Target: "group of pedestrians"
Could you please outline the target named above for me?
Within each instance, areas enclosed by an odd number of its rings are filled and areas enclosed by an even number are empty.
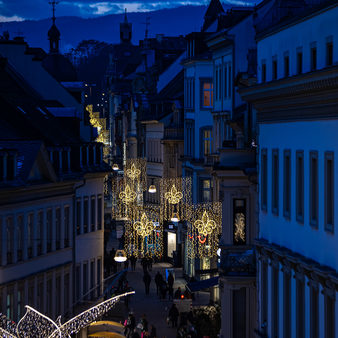
[[[174,277],[171,272],[169,273],[167,281],[163,277],[160,273],[158,271],[155,277],[155,281],[157,293],[158,296],[159,294],[160,299],[166,299],[166,295],[168,291],[169,296],[169,300],[172,299],[173,299],[173,291],[174,281]]]
[[[143,338],[147,337],[151,338],[155,338],[157,337],[156,328],[152,323],[152,325],[148,325],[148,321],[145,314],[142,316],[138,324],[136,324],[136,319],[133,313],[131,312],[130,312],[127,319],[126,319],[124,324],[125,328],[124,335],[128,338]]]

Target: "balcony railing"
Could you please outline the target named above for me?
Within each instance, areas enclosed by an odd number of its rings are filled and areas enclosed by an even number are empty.
[[[222,249],[221,264],[221,268],[223,275],[230,276],[254,276],[256,273],[256,266],[255,253],[253,249],[245,250],[232,250]]]

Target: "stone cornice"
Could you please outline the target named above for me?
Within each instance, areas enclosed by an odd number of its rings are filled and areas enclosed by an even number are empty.
[[[313,119],[338,118],[338,66],[333,66],[324,69],[283,79],[278,80],[241,89],[240,93],[243,99],[251,103],[257,111],[257,118],[259,122],[282,120],[296,120]]]
[[[269,259],[272,264],[276,264],[276,260],[282,264],[290,266],[294,270],[296,278],[301,279],[305,276],[311,281],[315,283],[320,283],[324,289],[333,289],[338,292],[338,276],[335,270],[329,267],[321,265],[321,264],[313,260],[307,258],[286,248],[278,246],[278,245],[271,243],[264,239],[256,239],[255,242],[258,254]]]

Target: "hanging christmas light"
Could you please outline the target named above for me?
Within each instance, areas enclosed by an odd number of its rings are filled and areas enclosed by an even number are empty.
[[[120,192],[119,196],[123,203],[128,204],[134,201],[135,200],[137,196],[135,192],[131,190],[130,186],[127,183],[125,190],[121,192]]]

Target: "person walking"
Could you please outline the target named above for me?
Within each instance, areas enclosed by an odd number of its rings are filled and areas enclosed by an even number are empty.
[[[167,284],[163,279],[162,282],[160,286],[161,298],[162,299],[166,299],[167,288]]]
[[[178,318],[179,316],[179,312],[177,308],[175,303],[173,303],[169,311],[169,317],[172,323],[172,328],[177,327]]]
[[[169,299],[173,299],[173,292],[174,278],[171,272],[170,271],[168,278],[168,295]]]
[[[150,284],[151,282],[151,278],[150,274],[146,271],[143,277],[143,281],[145,285],[145,294],[148,295],[149,295]]]
[[[162,281],[163,283],[163,278],[159,271],[158,271],[156,275],[155,276],[155,280],[157,295],[159,295],[160,288],[161,286]]]
[[[136,326],[136,321],[134,316],[133,313],[129,313],[126,323],[124,335],[129,338],[132,337],[134,330]]]
[[[182,294],[181,289],[179,286],[174,295],[175,300],[176,299],[180,299]]]

